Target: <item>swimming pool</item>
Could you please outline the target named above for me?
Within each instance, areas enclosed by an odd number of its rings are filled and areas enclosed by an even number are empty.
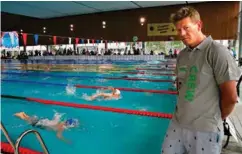
[[[9,133],[11,138],[15,141],[20,134],[28,129],[34,129],[40,132],[51,154],[66,154],[83,153],[94,154],[98,153],[113,154],[144,154],[148,153],[155,154],[159,154],[165,133],[170,119],[164,118],[153,117],[94,110],[68,107],[51,105],[39,104],[32,101],[6,98],[2,98],[1,104],[2,114],[2,121]],[[176,103],[176,95],[168,93],[156,93],[152,90],[168,91],[168,88],[172,86],[173,76],[160,76],[151,74],[160,71],[146,70],[145,74],[127,74],[123,72],[93,72],[77,71],[73,72],[61,71],[52,72],[36,71],[24,71],[16,69],[6,69],[2,71],[2,95],[8,95],[34,98],[47,100],[60,101],[65,103],[69,102],[77,104],[84,104],[104,107],[108,107],[142,111],[147,111],[163,113],[173,113]],[[52,118],[55,111],[61,113],[66,113],[67,117],[77,118],[80,122],[80,127],[65,131],[63,136],[69,140],[71,140],[71,144],[58,140],[55,133],[50,131],[34,128],[23,121],[13,116],[14,113],[22,111],[40,117]],[[88,101],[82,96],[94,94],[98,89],[92,89],[91,86],[106,86],[121,87],[121,99],[117,100],[104,100]],[[23,139],[21,146],[29,148],[38,151],[42,151],[41,147],[32,134]],[[142,61],[119,62],[114,64],[121,67],[130,66],[137,68],[148,68],[147,62]],[[141,89],[146,92],[130,91],[128,90]],[[141,79],[146,80],[125,80],[128,78]],[[86,85],[86,87],[77,87],[74,85]],[[2,135],[2,140],[6,141],[5,137]],[[131,72],[137,72],[137,70],[131,70]],[[154,65],[152,68],[158,67]]]

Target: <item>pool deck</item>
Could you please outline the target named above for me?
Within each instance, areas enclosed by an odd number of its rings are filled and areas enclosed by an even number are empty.
[[[237,144],[236,142],[231,141],[226,149],[223,149],[221,154],[242,154],[242,146]]]

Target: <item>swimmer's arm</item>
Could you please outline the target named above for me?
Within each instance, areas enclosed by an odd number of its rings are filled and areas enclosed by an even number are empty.
[[[110,86],[106,88],[109,90],[115,91],[113,90],[116,90],[112,87]]]
[[[104,87],[100,89],[102,90],[113,90],[114,88],[110,86],[108,87]]]
[[[57,133],[58,134],[56,134],[59,139],[64,140],[65,140],[62,134],[63,133],[63,129],[59,129],[58,127]]]
[[[58,127],[57,130],[57,134],[56,134],[59,139],[67,143],[69,143],[71,142],[67,140],[63,137],[62,133],[63,134],[64,129],[64,125],[62,124],[60,124],[56,127]]]
[[[113,94],[115,92],[115,88],[110,86],[104,89],[111,90]]]

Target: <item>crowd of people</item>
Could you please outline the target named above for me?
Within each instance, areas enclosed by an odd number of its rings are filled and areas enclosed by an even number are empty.
[[[158,53],[156,53],[152,50],[151,49],[148,53],[147,50],[145,53],[145,49],[139,49],[133,48],[132,50],[126,49],[128,48],[122,49],[110,49],[104,50],[106,49],[96,50],[83,49],[79,50],[74,50],[71,48],[66,48],[62,49],[47,51],[33,50],[25,51],[9,51],[5,50],[5,49],[1,51],[1,59],[25,59],[29,57],[38,56],[60,56],[77,55],[75,56],[82,55],[96,56],[105,55],[163,55],[168,58],[176,58],[177,56],[178,50],[176,49],[172,50],[171,48],[168,55],[166,53],[162,51]]]

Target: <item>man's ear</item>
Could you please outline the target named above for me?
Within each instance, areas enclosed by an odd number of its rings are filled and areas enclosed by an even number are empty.
[[[200,21],[197,21],[198,29],[200,31],[201,31],[203,27],[203,23],[200,19]]]

